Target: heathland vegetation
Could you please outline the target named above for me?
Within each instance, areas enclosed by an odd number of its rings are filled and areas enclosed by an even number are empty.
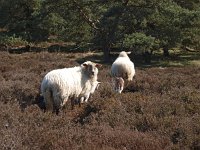
[[[200,149],[200,67],[196,65],[187,65],[181,60],[175,62],[166,67],[169,60],[163,61],[166,64],[155,64],[150,67],[138,65],[137,59],[132,58],[136,66],[136,75],[132,82],[127,83],[122,94],[115,93],[111,87],[110,64],[104,64],[99,71],[99,81],[102,82],[98,90],[92,95],[87,104],[82,104],[81,108],[77,105],[72,111],[70,102],[67,104],[65,109],[58,115],[50,113],[44,113],[42,109],[43,103],[40,103],[38,96],[40,84],[45,74],[51,70],[58,68],[71,67],[87,59],[100,61],[103,56],[95,53],[51,53],[47,52],[35,53],[30,52],[21,54],[11,54],[7,52],[1,52],[0,55],[0,94],[0,145],[2,149],[92,149],[139,149],[137,150],[145,149],[154,150],[163,149],[191,149],[195,150]]]
[[[97,149],[112,150],[117,149],[138,150],[147,149],[151,150],[176,149],[190,149],[195,150],[200,149],[200,44],[200,2],[196,0],[110,0],[21,0],[0,0],[0,136],[0,148],[5,149],[45,149],[85,149],[89,150]],[[102,64],[102,68],[100,68],[98,78],[101,83],[98,90],[91,96],[88,102],[79,107],[78,104],[72,111],[69,102],[59,115],[43,112],[44,103],[40,101],[40,85],[45,74],[53,69],[76,66],[87,60],[93,61]],[[120,95],[112,90],[110,71],[111,65],[121,50],[131,51],[130,59],[135,63],[136,74],[132,82],[126,82],[124,90]]]

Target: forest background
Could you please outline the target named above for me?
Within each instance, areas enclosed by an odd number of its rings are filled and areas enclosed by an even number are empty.
[[[176,48],[183,50],[198,50],[200,45],[200,4],[199,0],[192,0],[188,1],[178,0],[98,0],[60,0],[56,1],[52,0],[19,0],[15,1],[9,0],[0,0],[0,30],[0,43],[4,46],[20,46],[24,45],[44,47],[52,46],[52,43],[60,45],[58,49],[64,51],[70,50],[75,51],[93,50],[103,52],[104,58],[105,61],[109,61],[111,51],[128,50],[133,51],[135,55],[139,55],[143,56],[144,61],[148,63],[151,62],[151,57],[153,53],[160,52],[165,56],[169,56],[169,50]]]

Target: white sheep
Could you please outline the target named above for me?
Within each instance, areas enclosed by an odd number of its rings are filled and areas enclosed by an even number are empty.
[[[125,80],[132,81],[133,78],[135,74],[135,71],[134,64],[130,59],[127,54],[129,54],[132,52],[127,52],[124,51],[120,52],[120,53],[118,57],[113,63],[111,67],[111,73],[112,77],[120,77],[124,79]]]
[[[85,62],[79,66],[71,68],[58,69],[51,71],[45,75],[41,85],[41,92],[45,102],[46,110],[52,110],[57,113],[59,112],[59,109],[63,107],[70,98],[72,101],[77,98],[81,95],[85,95],[95,82],[97,81],[98,69],[97,67],[101,65],[94,63],[90,61],[86,61],[88,62]]]

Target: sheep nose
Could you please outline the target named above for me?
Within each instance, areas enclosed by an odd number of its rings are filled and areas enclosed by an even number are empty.
[[[91,74],[94,75],[95,73],[96,72],[92,71]]]

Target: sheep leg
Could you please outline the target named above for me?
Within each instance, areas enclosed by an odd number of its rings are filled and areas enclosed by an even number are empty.
[[[85,97],[81,97],[79,101],[79,103],[83,103],[85,99]]]
[[[82,97],[79,99],[78,100],[79,107],[81,107],[81,105],[84,101],[85,97]]]
[[[85,102],[87,103],[90,95],[89,93],[85,98]]]
[[[61,97],[60,92],[55,91],[53,94],[53,112],[57,114],[57,116],[60,110],[63,106],[65,104],[62,104],[62,95]]]
[[[60,111],[60,109],[56,107],[53,108],[53,113],[57,113],[55,114],[58,115]]]
[[[73,98],[71,98],[71,107],[72,111],[74,108],[75,102]]]
[[[50,110],[53,110],[53,100],[52,93],[50,89],[47,89],[43,95],[44,96],[45,106],[45,111],[48,110],[46,111]]]

